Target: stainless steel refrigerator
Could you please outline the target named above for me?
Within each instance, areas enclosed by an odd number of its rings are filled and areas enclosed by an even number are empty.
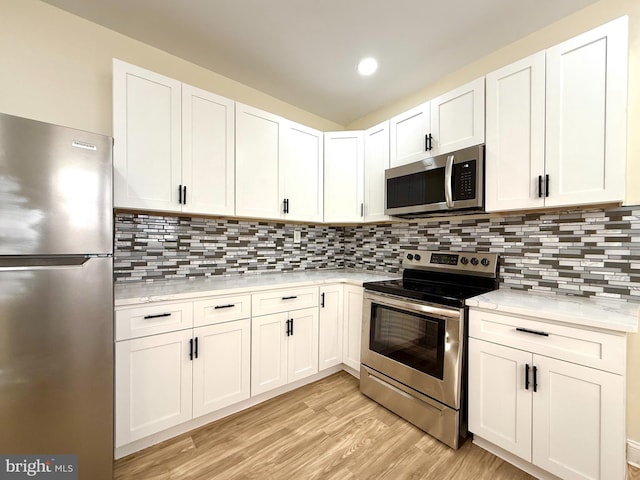
[[[12,116],[0,114],[0,454],[78,455],[78,478],[90,480],[112,479],[113,461],[113,293],[112,276],[113,228],[112,199],[112,140],[108,137]]]

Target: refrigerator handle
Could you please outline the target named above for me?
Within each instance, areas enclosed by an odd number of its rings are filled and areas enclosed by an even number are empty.
[[[10,256],[0,257],[0,271],[29,270],[38,270],[58,268],[64,268],[81,267],[92,258],[89,256],[84,255],[80,256],[45,257],[25,256],[24,257]]]

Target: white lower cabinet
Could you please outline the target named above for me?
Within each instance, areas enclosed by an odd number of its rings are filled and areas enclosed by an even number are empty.
[[[600,339],[597,332],[479,311],[472,310],[470,314],[469,364],[469,429],[475,437],[494,445],[536,467],[564,479],[584,479],[621,480],[625,478],[625,384],[624,373],[625,338],[603,332]],[[575,363],[582,355],[585,364],[604,366],[615,365],[612,372]]]
[[[304,378],[318,372],[318,307],[313,307],[296,311],[271,314],[252,318],[251,396],[255,396],[291,382]]]
[[[343,363],[346,365],[359,372],[360,368],[361,346],[363,306],[363,288],[359,286],[349,285],[344,285],[344,317],[343,340]]]
[[[343,320],[344,316],[343,307],[343,284],[331,285],[320,288],[319,331],[319,371],[342,363],[343,351],[342,347],[343,343]]]
[[[116,310],[116,321],[123,335],[130,335],[115,344],[116,447],[122,446],[250,397],[250,318],[237,318],[248,313],[243,307],[250,304],[249,295],[231,297],[215,297],[193,302],[168,303]],[[172,325],[180,325],[181,330],[135,337],[136,333],[154,332],[161,328],[171,328]],[[125,327],[128,320],[134,327],[146,321],[153,325],[151,329]],[[180,322],[167,321],[176,316],[176,311],[181,313]],[[195,316],[197,325],[208,320],[209,324],[191,328]],[[165,326],[160,325],[161,321],[167,322]]]

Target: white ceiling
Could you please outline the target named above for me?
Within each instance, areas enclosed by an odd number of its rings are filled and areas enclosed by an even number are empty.
[[[197,64],[339,124],[345,125],[391,102],[417,91],[443,76],[596,1],[591,0],[246,0],[42,0],[48,3]],[[379,62],[379,71],[373,77],[360,77],[356,70],[357,61],[364,56],[375,56]]]

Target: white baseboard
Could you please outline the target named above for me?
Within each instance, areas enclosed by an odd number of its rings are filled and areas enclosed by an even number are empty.
[[[640,468],[640,442],[629,439],[627,441],[627,462],[631,465],[635,467]]]

